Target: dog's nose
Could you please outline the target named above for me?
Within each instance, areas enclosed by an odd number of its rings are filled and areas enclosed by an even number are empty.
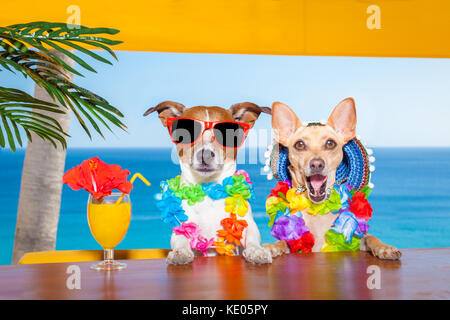
[[[325,165],[325,163],[323,159],[319,158],[315,158],[310,161],[310,169],[314,172],[320,172],[324,169]]]
[[[210,164],[215,157],[215,153],[211,150],[207,149],[200,150],[202,151],[197,152],[197,161],[203,164]]]

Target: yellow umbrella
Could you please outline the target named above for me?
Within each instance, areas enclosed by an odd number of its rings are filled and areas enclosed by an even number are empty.
[[[79,17],[81,24],[91,27],[111,27],[122,30],[118,37],[125,42],[114,50],[174,52],[231,53],[256,54],[355,56],[404,57],[450,57],[450,21],[448,17],[450,2],[445,0],[372,0],[190,0],[139,0],[118,1],[68,0],[48,1],[22,0],[19,5],[15,0],[2,1],[0,15],[0,26],[34,21],[73,22]]]

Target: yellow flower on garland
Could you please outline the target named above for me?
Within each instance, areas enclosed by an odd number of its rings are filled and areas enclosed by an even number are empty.
[[[233,250],[237,249],[236,248],[233,244],[225,244],[225,242],[223,238],[218,238],[218,241],[214,241],[213,244],[216,248],[217,253],[221,255],[234,256],[234,254]]]
[[[278,207],[278,204],[281,203],[286,204],[286,200],[280,197],[272,197],[274,196],[267,198],[266,203],[266,210],[269,211],[275,207]]]
[[[307,212],[313,215],[318,215],[316,214],[322,215],[331,212],[339,210],[342,206],[340,196],[334,189],[333,190],[329,198],[329,199],[324,202],[319,204],[311,203],[310,207]]]
[[[283,198],[279,197],[276,197],[272,196],[268,198],[267,197],[266,204],[266,210],[269,211],[280,203],[284,203],[286,202]]]
[[[325,204],[323,203],[318,204],[312,203],[310,207],[307,212],[315,216],[316,215],[319,213],[324,212],[325,206]]]
[[[310,207],[311,205],[311,201],[306,197],[302,194],[297,194],[295,188],[294,188],[287,190],[286,197],[287,201],[289,205],[290,213],[293,214],[296,212],[304,210]]]
[[[287,202],[284,198],[272,196],[266,199],[266,211],[270,218],[269,223],[269,227],[272,227],[276,217],[279,211],[284,212],[288,206]]]
[[[236,194],[232,196],[234,197],[229,197],[225,199],[225,211],[231,213],[235,213],[242,217],[246,216],[245,215],[248,211],[248,203],[246,199],[241,195],[240,194]]]

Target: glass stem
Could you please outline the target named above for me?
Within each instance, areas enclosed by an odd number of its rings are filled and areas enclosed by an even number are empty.
[[[114,259],[114,250],[112,249],[105,249],[104,252],[104,260],[107,261],[113,261]]]

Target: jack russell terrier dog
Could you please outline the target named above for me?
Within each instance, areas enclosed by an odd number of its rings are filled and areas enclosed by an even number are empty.
[[[326,189],[331,191],[336,181],[336,174],[338,167],[343,160],[343,146],[355,137],[357,120],[355,104],[353,98],[347,98],[339,103],[334,109],[329,118],[327,123],[303,126],[296,114],[285,104],[278,102],[272,103],[272,125],[276,142],[288,149],[288,157],[290,164],[288,168],[291,178],[292,188],[300,188],[302,192],[306,193],[311,203],[320,204],[327,200]],[[337,215],[329,213],[322,215],[318,214],[314,215],[302,210],[302,216],[307,227],[313,236],[314,243],[311,252],[320,252],[326,242],[326,232],[334,226]],[[365,251],[370,251],[375,256],[381,259],[397,259],[401,258],[401,253],[397,248],[385,244],[375,237],[362,232],[359,249]],[[273,257],[289,252],[288,244],[282,239],[273,244],[264,244],[263,246],[271,251]]]
[[[261,113],[271,114],[271,109],[248,102],[238,103],[227,109],[215,106],[198,106],[187,108],[182,104],[170,101],[165,101],[147,110],[144,117],[156,111],[164,127],[167,127],[172,140],[176,145],[181,167],[180,185],[198,185],[210,183],[222,183],[224,179],[235,174],[237,150],[243,143],[247,133]],[[181,205],[187,218],[187,223],[193,223],[198,226],[204,239],[212,239],[216,237],[216,232],[221,226],[221,221],[229,216],[225,209],[226,204],[225,199],[214,200],[207,195],[202,201],[189,206],[184,200]],[[247,225],[242,244],[244,248],[241,253],[248,262],[258,264],[272,263],[272,257],[270,252],[261,246],[260,232],[253,218],[250,206],[248,206],[248,210],[243,218]],[[187,264],[192,262],[195,255],[188,237],[173,232],[171,238],[171,251],[166,259],[169,264]],[[208,256],[217,254],[215,250],[211,248],[206,250]],[[232,137],[227,136],[231,130]]]

